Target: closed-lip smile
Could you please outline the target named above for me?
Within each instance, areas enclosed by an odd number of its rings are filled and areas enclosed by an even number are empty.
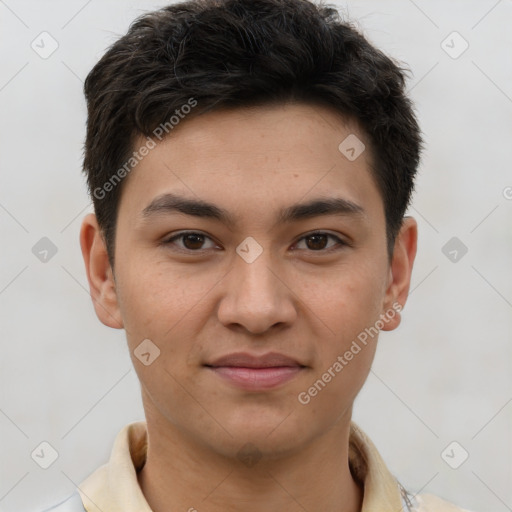
[[[300,363],[295,359],[280,353],[272,352],[261,355],[255,355],[244,352],[238,352],[222,356],[204,365],[209,369],[230,383],[242,389],[256,391],[274,388],[287,382],[297,375],[305,366]]]

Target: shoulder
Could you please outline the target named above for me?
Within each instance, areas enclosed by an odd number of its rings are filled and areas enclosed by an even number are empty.
[[[87,512],[77,491],[75,490],[72,495],[68,497],[59,503],[40,512]]]
[[[415,497],[415,507],[413,510],[416,512],[470,512],[469,510],[461,508],[436,496],[429,494],[423,494]]]

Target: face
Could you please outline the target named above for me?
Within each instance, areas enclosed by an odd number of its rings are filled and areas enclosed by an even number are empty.
[[[399,324],[399,305],[405,302],[415,248],[415,224],[406,221],[391,263],[387,257],[384,206],[370,170],[369,144],[355,124],[343,121],[335,112],[324,107],[298,104],[212,112],[182,122],[169,137],[156,145],[126,179],[119,207],[115,248],[115,282],[106,266],[105,252],[93,218],[83,220],[82,245],[98,317],[107,325],[125,328],[132,360],[141,382],[146,415],[214,451],[231,457],[248,441],[263,454],[292,453],[349,418],[352,402],[366,379],[373,360],[379,329],[392,329]],[[365,143],[367,149],[355,160],[347,158],[337,147],[351,133]]]

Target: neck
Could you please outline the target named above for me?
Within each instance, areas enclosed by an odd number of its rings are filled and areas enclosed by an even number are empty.
[[[148,448],[146,462],[138,477],[141,489],[153,512],[166,512],[171,509],[193,512],[262,511],[275,512],[285,510],[292,512],[361,512],[363,492],[350,473],[348,454],[350,417],[320,438],[285,458],[268,460],[265,456],[252,465],[241,464],[239,460],[227,458],[195,442],[169,423],[153,422],[148,417]]]

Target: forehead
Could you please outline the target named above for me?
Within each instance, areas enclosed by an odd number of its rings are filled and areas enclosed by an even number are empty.
[[[224,209],[243,215],[274,208],[280,209],[288,203],[319,196],[326,197],[335,195],[357,204],[366,204],[365,208],[382,210],[382,202],[370,171],[371,157],[365,135],[353,121],[343,119],[337,112],[323,106],[303,104],[288,104],[244,109],[218,110],[183,120],[166,138],[156,144],[131,172],[123,186],[121,202],[130,215],[142,216],[149,203],[164,193],[170,192],[223,204]],[[135,145],[143,145],[147,139],[140,138]]]

